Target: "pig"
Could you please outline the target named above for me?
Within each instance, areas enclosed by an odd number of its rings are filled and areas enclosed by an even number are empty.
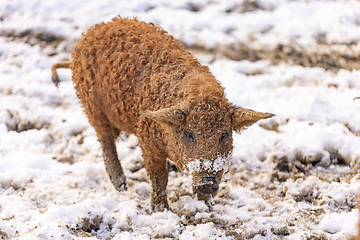
[[[153,211],[162,211],[169,208],[166,189],[168,181],[167,159],[172,160],[178,169],[191,177],[197,197],[211,207],[213,203],[212,197],[218,191],[221,180],[228,167],[233,147],[232,131],[239,132],[260,120],[275,116],[270,113],[259,112],[234,105],[225,98],[224,89],[212,74],[207,66],[203,66],[186,48],[186,47],[160,27],[153,24],[140,21],[135,18],[123,18],[119,16],[106,23],[100,23],[90,28],[83,35],[72,53],[72,60],[58,63],[52,67],[52,80],[56,86],[60,83],[57,68],[70,68],[76,92],[90,123],[95,130],[102,149],[105,167],[110,179],[116,190],[120,191],[127,190],[126,178],[117,154],[115,142],[121,132],[137,135],[145,167],[151,183],[151,207]]]

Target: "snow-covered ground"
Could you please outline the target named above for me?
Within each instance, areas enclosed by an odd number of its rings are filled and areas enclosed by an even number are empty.
[[[9,239],[247,239],[354,239],[360,211],[356,207],[360,189],[360,100],[353,99],[360,96],[360,44],[360,1],[226,0],[180,0],[176,1],[156,0],[114,1],[56,0],[1,0],[0,5],[0,239]],[[57,62],[70,59],[71,51],[82,32],[95,23],[109,20],[119,14],[123,16],[136,16],[140,19],[158,24],[186,44],[203,63],[208,65],[225,87],[228,98],[236,104],[257,110],[275,113],[276,117],[258,123],[234,138],[235,148],[231,165],[211,210],[201,201],[196,200],[191,191],[191,179],[170,167],[168,193],[172,211],[149,214],[150,189],[136,137],[122,135],[117,144],[119,156],[128,179],[129,191],[119,193],[112,186],[105,171],[100,147],[75,95],[69,70],[60,70],[61,85],[57,90],[50,80],[50,67]]]

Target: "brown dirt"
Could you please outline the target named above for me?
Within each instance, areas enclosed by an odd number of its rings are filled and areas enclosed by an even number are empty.
[[[206,49],[201,46],[188,46],[194,51],[206,51],[213,54],[219,54],[230,59],[239,61],[246,59],[250,61],[269,60],[274,64],[289,63],[306,67],[319,67],[336,72],[342,69],[350,70],[355,69],[360,69],[360,64],[359,60],[360,56],[360,50],[359,46],[352,44],[345,45],[341,44],[334,44],[320,43],[313,47],[305,48],[297,44],[287,45],[289,46],[279,45],[273,49],[257,48],[253,47],[240,43],[242,44],[235,44],[220,46],[214,49]]]

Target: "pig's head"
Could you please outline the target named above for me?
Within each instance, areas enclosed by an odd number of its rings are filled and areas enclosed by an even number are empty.
[[[219,189],[219,185],[224,174],[227,170],[230,162],[229,158],[233,149],[233,142],[232,135],[233,131],[240,131],[250,126],[259,120],[271,117],[274,114],[257,112],[249,109],[235,106],[225,101],[212,102],[188,103],[178,105],[168,108],[161,109],[157,111],[148,111],[144,114],[149,118],[159,123],[165,130],[165,140],[169,157],[176,165],[179,169],[192,177],[194,186],[200,193],[207,194],[213,194]]]

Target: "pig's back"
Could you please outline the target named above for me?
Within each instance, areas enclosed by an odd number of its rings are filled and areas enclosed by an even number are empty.
[[[108,117],[111,122],[115,125],[121,122],[122,126],[117,127],[131,133],[140,112],[146,110],[155,110],[173,105],[181,101],[184,96],[182,92],[184,88],[182,79],[193,66],[200,66],[197,60],[190,54],[186,48],[170,35],[159,27],[132,19],[125,19],[117,17],[108,23],[97,24],[85,33],[73,52],[73,78],[79,99],[86,98],[96,102]],[[88,95],[92,95],[91,99]]]

